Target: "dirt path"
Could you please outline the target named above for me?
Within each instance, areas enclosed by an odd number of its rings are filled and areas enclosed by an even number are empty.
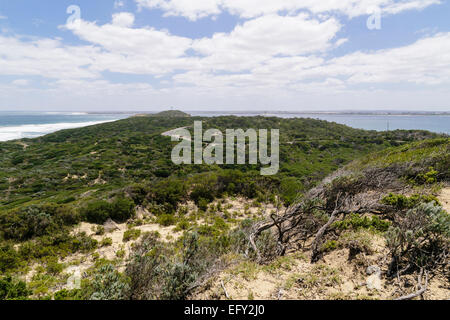
[[[175,129],[162,133],[162,136],[173,137],[180,139],[182,137],[179,133],[179,130],[186,129],[190,127],[181,127],[183,128],[179,128]],[[192,140],[190,139],[184,138],[185,140],[190,141]]]
[[[443,188],[439,197],[438,198],[444,209],[449,213],[450,213],[450,187],[446,187],[448,188]]]

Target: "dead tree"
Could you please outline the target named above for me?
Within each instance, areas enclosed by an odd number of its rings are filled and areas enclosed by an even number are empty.
[[[418,277],[418,287],[419,289],[414,293],[397,298],[394,300],[410,300],[416,297],[421,296],[426,292],[428,285],[428,271],[425,271],[425,283],[422,287],[422,280],[424,271],[422,268]]]
[[[258,262],[264,261],[256,244],[256,239],[264,232],[272,229],[277,240],[276,256],[280,256],[285,255],[290,248],[296,249],[302,241],[305,244],[308,239],[314,238],[312,245],[312,261],[315,262],[320,258],[320,253],[321,245],[325,236],[334,222],[340,218],[344,218],[351,213],[366,213],[379,214],[388,212],[391,208],[380,203],[382,193],[367,193],[368,185],[363,181],[358,180],[352,181],[344,181],[342,186],[338,183],[311,190],[309,194],[300,202],[292,206],[283,215],[278,215],[272,214],[269,219],[254,226],[249,238],[250,243],[256,254]],[[314,213],[319,213],[323,216],[328,216],[325,222]],[[379,185],[380,181],[372,181],[373,184]]]

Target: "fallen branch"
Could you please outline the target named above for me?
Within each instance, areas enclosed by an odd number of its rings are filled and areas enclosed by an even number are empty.
[[[317,262],[320,250],[320,248],[319,247],[322,241],[323,236],[327,230],[332,224],[336,220],[338,213],[339,215],[338,205],[340,194],[338,194],[336,199],[335,208],[332,213],[327,223],[321,227],[317,233],[316,234],[315,239],[312,245],[312,253],[311,262]]]
[[[421,270],[418,279],[419,290],[414,293],[400,297],[394,300],[410,300],[416,297],[423,295],[427,289],[428,285],[428,271],[425,271],[426,278],[425,280],[425,284],[423,287],[421,281],[423,274],[423,270]]]
[[[221,280],[221,286],[224,292],[227,299],[230,300],[230,298],[223,282],[223,280]]]

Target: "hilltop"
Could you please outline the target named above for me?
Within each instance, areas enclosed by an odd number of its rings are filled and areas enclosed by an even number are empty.
[[[146,117],[144,116],[150,117],[154,117],[173,118],[184,118],[191,117],[191,115],[187,113],[177,110],[171,110],[167,111],[164,111],[159,113],[153,114],[148,113],[140,114],[135,115],[138,117]]]

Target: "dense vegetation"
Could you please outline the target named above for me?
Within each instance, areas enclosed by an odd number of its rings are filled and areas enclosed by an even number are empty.
[[[433,140],[416,144],[406,144],[413,141],[439,137],[434,134],[421,131],[376,132],[353,129],[345,126],[313,119],[286,119],[257,117],[247,118],[241,117],[191,118],[178,114],[174,117],[158,116],[142,116],[85,128],[62,131],[38,138],[0,143],[0,274],[25,273],[31,262],[40,261],[45,267],[42,277],[34,280],[34,292],[39,292],[40,285],[63,270],[58,260],[71,254],[92,252],[99,247],[108,245],[107,241],[100,243],[82,233],[70,233],[74,226],[82,221],[101,224],[110,219],[119,222],[125,222],[134,217],[136,206],[145,208],[156,215],[161,226],[177,224],[178,230],[188,230],[181,239],[170,245],[162,244],[155,235],[143,234],[124,275],[120,274],[107,262],[99,260],[91,275],[92,282],[84,283],[81,291],[62,291],[53,297],[64,299],[78,298],[93,299],[124,298],[183,298],[192,290],[195,283],[206,277],[211,268],[219,269],[224,255],[244,255],[255,260],[262,251],[269,257],[273,257],[276,243],[267,233],[260,234],[254,247],[247,242],[252,222],[247,221],[231,231],[227,220],[213,216],[211,204],[214,200],[234,196],[255,199],[255,203],[272,202],[288,206],[296,202],[300,195],[315,186],[328,175],[353,160],[372,152],[378,152],[374,156],[360,161],[356,170],[395,163],[408,163],[410,170],[404,170],[404,179],[410,183],[432,183],[448,178],[448,155],[442,159],[442,146],[448,143],[448,139]],[[170,159],[173,143],[161,133],[180,127],[191,127],[195,120],[204,120],[204,129],[217,128],[223,132],[228,128],[280,129],[280,171],[276,176],[261,177],[258,165],[233,166],[229,165],[174,165]],[[202,212],[210,212],[211,225],[191,228],[187,217],[183,217],[183,204],[192,200]],[[20,281],[10,277],[0,278],[3,298],[26,298],[30,294]],[[391,226],[380,220],[360,220],[353,216],[353,220],[341,222],[336,228],[346,229],[359,225],[385,231]],[[130,229],[124,235],[124,242],[141,237],[139,230]],[[159,287],[148,287],[148,282],[143,282],[143,271],[154,268],[164,273],[146,273],[147,280]],[[430,159],[422,167],[411,165],[411,159]],[[423,202],[420,198],[410,209]],[[326,221],[322,215],[315,222]],[[384,201],[399,201],[391,198]]]
[[[41,203],[69,204],[108,197],[114,191],[130,186],[136,191],[154,195],[156,202],[173,206],[179,199],[165,199],[164,193],[173,194],[171,189],[180,187],[174,185],[185,185],[186,178],[191,179],[187,184],[191,186],[200,181],[209,183],[215,197],[225,192],[253,197],[266,190],[270,190],[282,196],[284,202],[291,203],[299,192],[308,189],[327,175],[346,163],[367,153],[419,139],[437,136],[428,132],[410,131],[379,132],[359,130],[328,122],[308,119],[250,118],[237,117],[193,118],[135,117],[119,121],[80,129],[65,130],[39,138],[21,140],[29,147],[13,142],[0,143],[0,211]],[[168,137],[161,136],[162,132],[179,127],[192,126],[195,120],[204,120],[204,129],[217,128],[224,131],[228,128],[279,128],[281,133],[280,170],[278,176],[260,179],[258,166],[209,166],[203,165],[177,166],[172,163],[170,157],[173,144]],[[176,190],[177,197],[185,196],[182,191]],[[136,195],[138,202],[144,200],[142,195]],[[154,187],[161,180],[165,186]]]
[[[252,237],[257,240],[261,231],[274,230],[274,238],[278,240],[274,250],[277,255],[284,255],[291,250],[312,249],[311,262],[315,263],[331,251],[346,247],[349,251],[349,260],[361,259],[365,254],[371,254],[371,233],[378,233],[385,238],[390,260],[386,268],[387,279],[396,279],[413,274],[418,277],[417,292],[398,298],[409,299],[422,295],[427,288],[429,277],[440,274],[448,278],[449,272],[448,258],[450,251],[450,216],[442,207],[435,195],[438,189],[450,181],[450,139],[445,138],[418,142],[378,152],[354,162],[338,171],[309,192],[294,206],[282,216],[272,216],[257,227]],[[405,290],[399,279],[400,290]],[[260,260],[266,258],[260,254]],[[306,243],[311,243],[310,249]],[[414,194],[404,195],[409,192]]]

